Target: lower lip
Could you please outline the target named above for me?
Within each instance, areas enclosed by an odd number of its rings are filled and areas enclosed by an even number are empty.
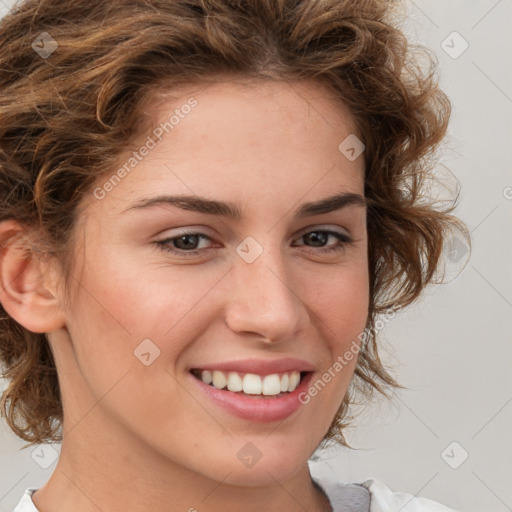
[[[261,394],[252,396],[231,392],[225,389],[220,390],[203,382],[189,373],[190,378],[194,381],[200,390],[212,401],[232,414],[244,419],[259,422],[270,422],[283,420],[299,409],[303,405],[299,400],[299,395],[306,390],[314,372],[309,372],[303,377],[295,390],[280,397],[275,397],[263,398]]]

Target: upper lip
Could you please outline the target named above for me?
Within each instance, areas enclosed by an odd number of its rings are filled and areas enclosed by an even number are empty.
[[[293,371],[306,372],[314,370],[314,366],[307,361],[295,358],[282,358],[273,360],[257,359],[249,359],[229,361],[201,365],[195,366],[190,369],[204,370],[208,370],[212,371],[217,370],[225,372],[251,373],[259,375],[268,375],[278,373],[289,372]]]

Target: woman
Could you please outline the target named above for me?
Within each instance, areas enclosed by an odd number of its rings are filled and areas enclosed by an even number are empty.
[[[15,433],[31,444],[62,441],[60,459],[49,481],[41,489],[27,489],[15,512],[194,510],[339,511],[452,510],[430,500],[393,492],[378,480],[332,486],[312,478],[306,463],[321,442],[344,440],[348,408],[357,393],[385,392],[398,385],[379,361],[375,325],[379,314],[390,314],[414,301],[435,277],[447,231],[462,224],[447,211],[437,211],[425,200],[422,185],[433,163],[432,154],[445,133],[450,107],[431,74],[418,69],[402,34],[392,25],[389,2],[258,0],[243,2],[210,0],[28,1],[1,21],[0,221],[2,308],[0,356],[9,385],[2,398],[2,412]]]

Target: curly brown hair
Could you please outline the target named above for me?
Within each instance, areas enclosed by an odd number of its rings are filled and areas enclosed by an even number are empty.
[[[424,185],[434,167],[437,146],[444,137],[450,113],[450,103],[436,83],[434,57],[425,49],[410,46],[395,21],[396,5],[388,0],[121,0],[25,0],[0,21],[0,221],[12,219],[44,235],[43,251],[58,256],[68,269],[73,262],[69,260],[80,203],[99,177],[112,171],[122,150],[140,135],[139,115],[143,104],[157,91],[209,80],[226,73],[244,78],[294,81],[308,79],[327,84],[334,96],[351,111],[365,143],[365,194],[368,200],[367,220],[370,291],[367,332],[350,387],[325,439],[334,439],[346,445],[342,431],[348,424],[348,408],[358,391],[369,397],[375,389],[385,395],[398,384],[379,360],[375,323],[379,314],[415,301],[427,284],[435,280],[448,230],[466,227],[452,213],[458,199],[441,209],[425,199]],[[62,410],[57,369],[46,335],[30,332],[12,319],[0,305],[0,360],[3,376],[10,382],[1,399],[1,412],[16,435],[32,444],[61,440]],[[41,56],[32,45],[41,32],[49,34],[59,45],[51,55]],[[419,67],[417,56],[426,56],[428,65]]]

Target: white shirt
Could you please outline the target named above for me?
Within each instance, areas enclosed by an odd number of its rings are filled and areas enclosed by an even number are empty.
[[[358,484],[324,481],[314,478],[315,482],[321,486],[328,498],[334,512],[452,512],[456,511],[434,501],[424,498],[419,498],[403,492],[394,492],[381,482],[374,479],[370,479]],[[28,488],[13,512],[39,512],[32,500],[31,496],[38,489]]]

